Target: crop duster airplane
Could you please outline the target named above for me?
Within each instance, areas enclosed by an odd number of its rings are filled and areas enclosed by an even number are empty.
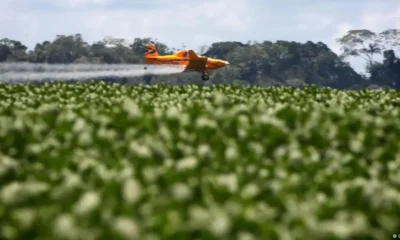
[[[218,69],[229,65],[229,62],[218,59],[215,59],[203,56],[199,56],[192,50],[182,50],[175,53],[171,55],[166,55],[160,56],[158,53],[154,44],[147,44],[145,48],[146,50],[144,57],[144,61],[146,64],[169,65],[174,65],[183,66],[185,69],[185,71],[195,71],[203,73],[202,80],[206,81],[209,80],[208,70],[213,69]]]

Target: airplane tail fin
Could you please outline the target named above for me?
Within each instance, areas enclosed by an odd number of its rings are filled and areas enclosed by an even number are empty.
[[[191,59],[195,60],[199,59],[199,56],[192,50],[187,51],[189,52],[189,59]]]
[[[145,50],[146,48],[145,57],[145,58],[148,57],[155,57],[159,56],[155,46],[154,44],[146,44]]]

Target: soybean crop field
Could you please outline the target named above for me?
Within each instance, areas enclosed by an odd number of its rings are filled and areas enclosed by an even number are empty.
[[[227,85],[174,87],[161,85],[147,86],[125,86],[100,83],[86,84],[49,83],[44,85],[14,84],[0,84],[0,239],[150,239],[229,239],[248,240],[271,239],[391,239],[400,233],[400,94],[393,90],[376,90],[342,91],[325,88],[308,87],[301,89],[283,88],[236,87]]]

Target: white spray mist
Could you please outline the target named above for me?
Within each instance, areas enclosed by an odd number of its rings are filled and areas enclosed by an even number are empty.
[[[49,64],[41,63],[37,64],[31,63],[0,63],[0,82],[10,82],[33,81],[49,80],[53,81],[66,80],[84,80],[92,78],[107,77],[132,77],[143,76],[147,74],[156,75],[163,75],[180,73],[184,71],[183,66],[165,65],[126,64]]]

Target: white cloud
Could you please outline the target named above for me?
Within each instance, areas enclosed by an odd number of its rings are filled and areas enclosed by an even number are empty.
[[[197,17],[201,18],[204,17],[213,22],[213,23],[222,27],[230,28],[230,30],[237,32],[242,32],[247,30],[248,26],[253,23],[252,15],[251,14],[250,5],[248,1],[238,0],[219,0],[215,1],[208,1],[201,5],[197,11]],[[192,11],[196,11],[197,7],[192,7]]]
[[[325,14],[313,12],[301,12],[297,14],[296,19],[297,20],[296,29],[301,30],[318,30],[323,29],[333,24],[333,20],[331,16]]]
[[[381,11],[368,10],[364,12],[362,19],[361,27],[369,29],[375,31],[381,31],[387,29],[389,25],[393,28],[400,28],[400,4],[397,9],[393,10],[393,12]]]
[[[229,40],[229,34],[242,33],[248,29],[255,17],[251,11],[251,4],[245,0],[212,0],[194,1],[190,4],[186,2],[164,2],[156,8],[137,9],[133,8],[85,8],[85,11],[41,11],[40,13],[27,11],[22,13],[17,6],[27,0],[20,0],[12,3],[8,0],[14,7],[9,9],[9,14],[0,18],[4,24],[0,24],[0,35],[7,35],[11,38],[20,39],[31,48],[38,42],[54,39],[57,34],[68,34],[81,33],[88,42],[100,40],[106,36],[125,38],[132,40],[137,37],[149,37],[156,38],[172,47],[185,43],[189,47],[196,48],[202,40],[208,41],[200,44],[209,44],[218,39]],[[57,4],[58,7],[73,8],[110,4],[112,0],[69,0],[61,2],[50,0],[42,0],[42,2]]]
[[[69,8],[71,9],[79,7],[86,7],[90,5],[97,5],[104,6],[112,3],[112,0],[42,0],[44,3],[59,7],[64,8]]]
[[[342,23],[341,25],[340,23],[336,29],[336,31],[332,36],[332,38],[330,42],[330,47],[334,53],[339,54],[340,52],[340,48],[341,48],[340,44],[336,42],[336,39],[341,37],[346,34],[349,30],[355,29],[354,25],[353,25],[349,23]]]

